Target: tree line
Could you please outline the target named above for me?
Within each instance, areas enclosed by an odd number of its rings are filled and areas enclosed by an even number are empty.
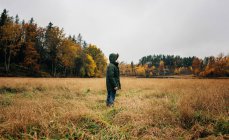
[[[8,12],[5,8],[1,14],[0,21],[0,75],[15,76],[37,76],[70,77],[102,77],[105,73],[107,61],[102,51],[95,45],[89,44],[83,39],[81,34],[78,34],[78,36],[72,35],[66,36],[63,29],[57,26],[55,26],[50,22],[45,28],[38,26],[32,17],[29,22],[25,22],[24,20],[20,21],[18,14],[14,17],[8,15]]]
[[[192,75],[204,77],[220,77],[229,76],[229,56],[225,56],[221,53],[216,57],[212,56],[202,59],[195,56],[191,57],[185,57],[170,55],[151,55],[145,56],[140,59],[138,64],[134,64],[132,61],[131,64],[121,63],[120,66],[120,71],[121,75],[128,76],[149,77],[159,76],[172,75]]]
[[[29,76],[62,77],[104,77],[106,68],[107,60],[102,51],[95,45],[89,44],[83,39],[81,34],[78,34],[78,36],[72,35],[67,36],[62,28],[55,26],[51,22],[45,27],[41,27],[35,23],[34,19],[32,17],[28,22],[20,21],[18,14],[14,17],[8,15],[8,11],[4,8],[0,18],[0,76]],[[194,56],[192,57],[184,57],[172,55],[161,55],[150,55],[142,57],[137,64],[131,63],[132,64],[120,63],[120,74],[126,76],[131,76],[148,77],[170,75],[188,75],[192,74],[198,76],[208,77],[221,76],[229,76],[229,56],[225,56],[222,54],[216,57],[212,56],[202,59]]]

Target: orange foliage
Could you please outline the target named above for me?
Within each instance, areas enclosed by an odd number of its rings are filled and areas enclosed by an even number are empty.
[[[225,76],[229,75],[229,57],[227,56],[220,55],[220,56],[216,58],[212,57],[209,61],[204,71],[201,72],[200,75],[205,77],[205,76],[209,77],[214,76]]]
[[[195,57],[192,63],[193,74],[198,75],[200,73],[201,69],[200,70],[201,66],[201,60],[199,58]]]

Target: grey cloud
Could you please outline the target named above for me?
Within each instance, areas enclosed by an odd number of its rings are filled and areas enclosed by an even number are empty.
[[[120,53],[120,61],[124,61],[128,62],[132,61],[137,62],[143,56],[151,54],[172,54],[184,56],[190,56],[195,55],[201,57],[220,54],[220,52],[229,53],[229,0],[185,0],[129,0],[38,0],[0,0],[0,10],[7,9],[10,11],[10,15],[14,15],[19,14],[20,17],[27,20],[31,17],[33,17],[39,25],[46,26],[51,20],[54,24],[64,28],[67,34],[75,34],[82,33],[84,39],[91,43],[95,44],[102,49],[107,56],[112,52],[116,52]]]

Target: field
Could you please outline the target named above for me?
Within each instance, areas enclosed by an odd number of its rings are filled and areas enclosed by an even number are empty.
[[[118,91],[114,107],[106,107],[105,101],[106,95],[105,78],[95,79],[61,78],[0,78],[0,139],[96,139],[102,139],[106,140],[115,139],[194,139],[202,138],[207,139],[227,139],[229,135],[229,79],[155,79],[133,78],[121,78],[122,90]]]

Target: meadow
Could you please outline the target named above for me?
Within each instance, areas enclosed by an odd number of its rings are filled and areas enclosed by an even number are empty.
[[[106,95],[105,78],[86,79],[74,78],[0,78],[0,139],[96,139],[108,140],[115,139],[119,140],[130,139],[185,139],[227,139],[229,136],[229,79],[171,79],[121,78],[122,90],[118,91],[114,107],[106,107],[105,101]]]

